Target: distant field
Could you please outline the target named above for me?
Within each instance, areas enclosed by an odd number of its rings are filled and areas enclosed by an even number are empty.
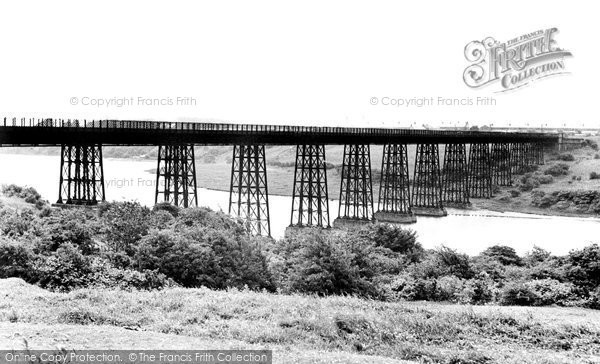
[[[99,289],[84,289],[65,294],[49,292],[15,278],[0,280],[0,347],[4,349],[154,349],[159,348],[188,349],[264,348],[273,350],[277,363],[399,363],[403,360],[446,363],[594,363],[600,361],[600,311],[570,308],[539,308],[484,306],[467,306],[433,303],[386,303],[347,297],[332,297],[324,298],[280,295],[243,291],[213,291],[206,289],[169,289],[162,291],[126,291]]]

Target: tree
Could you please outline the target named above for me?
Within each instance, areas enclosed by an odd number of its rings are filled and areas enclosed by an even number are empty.
[[[481,253],[482,256],[485,256],[497,261],[506,266],[508,265],[521,266],[522,262],[521,258],[517,255],[515,250],[512,247],[499,245],[495,245],[488,248]]]

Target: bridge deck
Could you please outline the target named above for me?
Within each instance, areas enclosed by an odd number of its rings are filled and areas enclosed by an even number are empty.
[[[377,144],[396,143],[401,144],[438,143],[541,142],[547,144],[558,143],[559,134],[512,132],[466,131],[375,128],[317,127],[273,125],[181,122],[110,120],[80,121],[63,120],[5,119],[0,124],[0,146],[58,146],[62,144],[93,144],[130,146],[179,144],[214,145],[252,144],[279,145],[316,144]]]

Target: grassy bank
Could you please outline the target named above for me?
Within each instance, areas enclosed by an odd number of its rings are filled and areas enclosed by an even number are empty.
[[[450,363],[590,363],[600,361],[600,311],[569,308],[536,308],[485,306],[466,306],[416,302],[408,303],[386,303],[347,297],[322,298],[294,295],[281,295],[237,290],[221,291],[176,288],[159,291],[128,291],[97,289],[84,289],[66,293],[53,293],[27,284],[19,279],[0,279],[0,345],[4,348],[66,348],[193,348],[273,348],[277,363],[394,363],[398,360]]]

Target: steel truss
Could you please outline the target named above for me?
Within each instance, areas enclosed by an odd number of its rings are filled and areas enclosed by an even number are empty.
[[[326,166],[325,149],[325,145],[298,145],[296,148],[296,155],[291,219],[290,226],[311,226],[330,227]]]
[[[534,155],[535,163],[539,165],[544,165],[544,147],[543,143],[535,143],[534,145],[535,151]]]
[[[344,145],[344,151],[340,192],[340,203],[338,211],[338,218],[361,220],[372,220],[374,215],[373,208],[372,183],[371,174],[370,149],[369,145],[356,144]]]
[[[511,171],[512,174],[520,174],[523,168],[526,164],[525,147],[523,143],[511,143],[510,146]]]
[[[102,151],[101,145],[61,145],[61,159],[59,189],[59,195],[57,203],[61,204],[86,205],[93,205],[105,200],[105,189],[103,172]]]
[[[468,172],[468,168],[466,150],[465,144],[461,143],[459,144],[446,144],[444,156],[444,166],[442,172],[442,202],[456,205],[469,205]]]
[[[405,215],[413,215],[410,198],[409,173],[408,167],[407,144],[384,144],[383,151],[380,187],[378,201],[378,212],[391,213]]]
[[[471,145],[469,153],[469,195],[474,198],[490,198],[492,195],[492,183],[490,159],[489,148],[487,143],[476,143]]]
[[[511,162],[510,145],[507,143],[493,143],[491,146],[491,154],[492,182],[493,185],[504,186],[511,186],[512,184]]]
[[[443,210],[441,187],[441,177],[439,163],[439,152],[437,144],[418,144],[416,148],[415,166],[413,182],[412,199],[413,208],[422,208]]]
[[[233,152],[230,190],[229,209],[229,214],[232,214],[244,220],[248,230],[251,234],[258,235],[271,235],[269,213],[269,209],[267,179],[265,156],[265,145],[234,145]]]
[[[155,204],[161,202],[167,202],[185,208],[194,206],[198,206],[196,175],[194,149],[194,145],[160,145],[158,153],[157,174],[155,197]]]

